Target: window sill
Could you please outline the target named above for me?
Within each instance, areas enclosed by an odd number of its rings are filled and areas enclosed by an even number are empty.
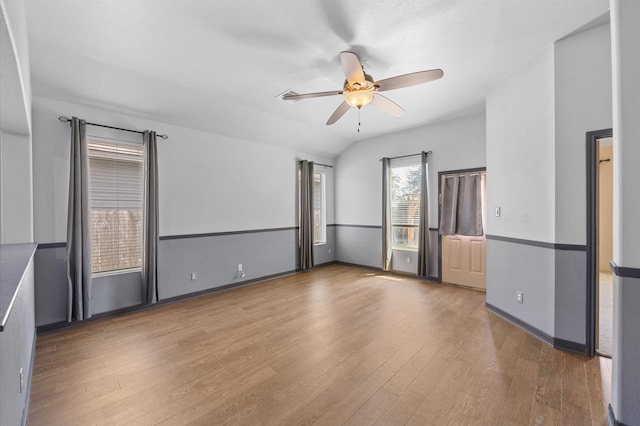
[[[418,250],[417,248],[401,247],[392,247],[392,250],[402,251],[411,252],[418,252]]]
[[[325,245],[327,244],[326,240],[325,242],[320,242],[314,243],[314,246],[318,246]]]
[[[110,276],[133,273],[137,272],[141,272],[141,267],[137,268],[134,268],[118,270],[101,272],[96,273],[92,273],[92,278],[97,278],[109,276]]]

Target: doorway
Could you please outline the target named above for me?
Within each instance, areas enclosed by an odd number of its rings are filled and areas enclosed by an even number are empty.
[[[612,129],[606,129],[587,133],[587,291],[587,347],[589,355],[593,356],[597,354],[608,357],[612,356],[613,312],[613,276],[608,263],[613,257],[613,219],[613,172],[614,162],[612,142]]]
[[[442,224],[443,196],[446,192],[447,180],[451,180],[475,176],[479,178],[479,191],[481,230],[480,235],[463,235],[459,233],[445,233],[439,232],[439,263],[440,281],[479,289],[486,290],[486,178],[486,168],[478,168],[443,172],[439,172],[439,225]],[[456,209],[463,208],[464,203],[458,203]]]

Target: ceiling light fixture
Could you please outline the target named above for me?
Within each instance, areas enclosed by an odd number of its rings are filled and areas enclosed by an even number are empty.
[[[366,81],[358,81],[350,83],[347,81],[345,82],[343,92],[346,102],[352,107],[359,109],[368,104],[373,100],[373,98],[375,87],[371,77],[365,74]]]
[[[346,92],[344,94],[346,102],[352,107],[359,109],[368,104],[372,101],[373,97],[373,92],[366,90],[357,90],[359,91]]]

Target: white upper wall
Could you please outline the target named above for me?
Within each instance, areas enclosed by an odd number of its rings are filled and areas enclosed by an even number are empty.
[[[331,160],[293,151],[142,119],[119,113],[34,96],[33,130],[35,237],[39,243],[60,242],[66,241],[66,232],[69,161],[69,126],[58,121],[59,115],[76,116],[92,122],[139,130],[149,129],[170,135],[168,140],[158,139],[160,206],[160,236],[286,227],[296,226],[296,159],[306,159],[326,164],[332,164]],[[87,131],[91,135],[131,140],[141,140],[140,135],[90,126]],[[332,169],[329,168],[327,223],[333,223],[333,198]]]
[[[31,81],[27,30],[24,6],[22,0],[0,0],[0,125],[4,130],[19,134],[29,135],[31,119]]]
[[[586,244],[586,179],[585,136],[588,131],[610,128],[612,124],[610,26],[607,24],[572,35],[559,41],[490,89],[487,99],[487,165],[494,179],[488,187],[488,206],[491,213],[500,205],[502,214],[498,219],[493,213],[488,216],[488,234],[556,243]]]
[[[638,31],[638,16],[640,16],[640,3],[632,1],[612,0],[613,41],[614,39],[613,60],[614,90],[613,107],[615,117],[613,150],[615,159],[614,176],[614,235],[620,237],[614,239],[613,259],[619,266],[635,268],[640,268],[640,245],[639,241],[640,231],[640,193],[638,189],[640,152],[640,78],[640,52],[638,48],[640,41],[640,35]]]
[[[34,242],[33,225],[32,163],[31,138],[27,136],[0,132],[0,244]]]
[[[437,227],[437,197],[438,191],[437,180],[438,172],[442,171],[481,167],[485,167],[485,117],[483,113],[470,116],[357,142],[353,144],[339,156],[336,162],[336,224],[381,225],[382,169],[379,160],[383,157],[392,157],[432,150],[429,157],[430,227]],[[488,183],[491,178],[489,171]]]
[[[555,243],[586,245],[586,132],[604,129],[612,127],[612,85],[610,24],[579,33],[558,41],[555,45],[555,113],[556,117],[555,148],[556,171],[555,196],[556,204]]]
[[[550,47],[490,89],[486,100],[487,132],[487,196],[488,210],[493,213],[495,207],[501,207],[501,217],[488,214],[488,234],[554,243],[555,236],[554,219],[555,209],[555,177],[554,48]]]
[[[31,169],[32,165],[31,128],[31,93],[28,44],[25,15],[22,0],[0,0],[0,243],[16,243],[33,241],[33,217],[32,178]]]

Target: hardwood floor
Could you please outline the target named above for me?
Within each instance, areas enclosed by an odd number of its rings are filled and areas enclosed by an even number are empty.
[[[460,424],[477,425],[604,425],[609,398],[610,360],[584,357],[555,350],[486,310],[484,292],[421,281],[401,276],[377,274],[371,270],[341,265],[332,265],[267,282],[38,336],[29,415],[29,425],[85,425],[92,424],[171,425],[199,424],[384,425]]]

